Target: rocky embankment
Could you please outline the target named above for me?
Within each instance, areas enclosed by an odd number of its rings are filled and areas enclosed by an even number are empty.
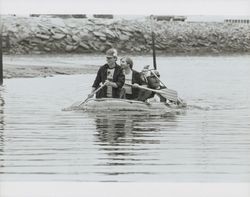
[[[151,52],[151,22],[148,20],[139,21],[131,20],[99,19],[76,19],[46,18],[6,16],[2,18],[2,27],[3,50],[5,54],[28,54],[51,53],[101,53],[111,47],[117,48],[119,52],[131,54],[132,53],[145,54]],[[167,54],[212,54],[239,53],[250,53],[250,24],[210,23],[171,22],[161,21],[154,21],[152,26],[154,30],[156,39],[156,48],[158,53]]]

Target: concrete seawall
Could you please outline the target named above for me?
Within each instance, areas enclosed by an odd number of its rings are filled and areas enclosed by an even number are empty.
[[[156,37],[156,46],[157,52],[168,55],[183,54],[215,54],[238,53],[250,53],[250,24],[212,23],[169,22],[163,21],[155,21],[152,26],[150,21],[145,19],[141,21],[129,20],[101,19],[80,19],[70,18],[68,19],[54,18],[19,17],[9,16],[2,16],[2,27],[3,49],[4,54],[25,54],[68,53],[101,53],[112,47],[117,48],[119,52],[133,54],[146,54],[151,52],[151,27],[153,27]]]

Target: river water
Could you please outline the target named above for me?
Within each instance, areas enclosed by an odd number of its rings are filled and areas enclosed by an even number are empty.
[[[60,110],[75,102],[85,99],[89,92],[95,76],[94,71],[84,75],[64,76],[58,76],[47,78],[13,79],[5,79],[0,91],[0,181],[116,181],[121,182],[125,181],[168,182],[250,182],[250,176],[250,73],[250,55],[241,56],[208,56],[166,57],[162,56],[157,58],[158,68],[161,74],[161,78],[169,88],[177,90],[180,98],[185,99],[189,107],[181,113],[168,116],[155,116],[124,113],[91,113]],[[101,65],[105,59],[99,56],[85,56],[75,55],[73,56],[4,56],[4,64],[31,65],[68,66]],[[144,65],[151,64],[153,58],[146,56],[134,56],[135,69],[140,70]]]

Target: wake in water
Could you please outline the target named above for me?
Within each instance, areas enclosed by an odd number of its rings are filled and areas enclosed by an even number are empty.
[[[191,110],[195,110],[196,108],[196,110],[207,111],[211,110],[211,107],[205,106],[193,105],[189,105],[188,104],[187,109]]]
[[[78,101],[74,103],[70,106],[62,109],[62,111],[71,111],[80,110],[79,107],[81,105],[82,101]]]
[[[188,105],[187,108],[189,110],[195,110],[208,111],[225,110],[240,110],[249,109],[249,106],[243,105],[238,105],[240,106],[228,104],[213,104],[212,106],[212,104],[209,106],[193,105]]]
[[[226,110],[234,110],[239,109],[237,110],[246,109],[250,107],[244,105],[240,106],[224,104],[225,103],[221,104],[221,103],[219,104],[211,104],[206,106],[197,104],[186,105],[185,107],[179,107],[177,108],[173,111],[164,113],[164,116],[169,116],[176,115],[185,114],[187,110],[194,110],[207,111]],[[74,103],[70,106],[62,109],[62,111],[87,111],[85,110],[84,110],[80,107],[81,101],[79,101]],[[130,114],[134,114],[132,113],[138,114],[138,110],[137,112],[135,108],[133,111],[129,110],[128,110]],[[156,115],[160,115],[158,114],[154,114],[153,112],[152,116]],[[108,111],[112,113],[112,110]],[[126,111],[125,109],[121,111]]]

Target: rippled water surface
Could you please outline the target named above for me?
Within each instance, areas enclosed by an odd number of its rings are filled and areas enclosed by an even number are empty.
[[[162,181],[181,182],[185,181],[214,182],[237,182],[250,181],[250,87],[250,56],[230,56],[225,57],[161,57],[157,59],[161,77],[169,88],[178,90],[179,96],[187,101],[189,107],[184,111],[175,115],[165,116],[155,116],[125,113],[92,113],[69,111],[65,112],[61,110],[75,102],[85,99],[90,90],[95,75],[90,73],[85,75],[67,76],[57,76],[49,78],[17,79],[6,79],[0,91],[0,181],[6,181],[10,180],[21,181],[31,180],[64,181]],[[95,65],[102,64],[103,57],[96,56],[90,57],[74,55],[76,56],[12,57],[4,57],[4,64],[56,65],[55,66],[91,64]],[[144,65],[152,63],[151,57],[134,57],[135,63],[135,69],[141,69]]]

